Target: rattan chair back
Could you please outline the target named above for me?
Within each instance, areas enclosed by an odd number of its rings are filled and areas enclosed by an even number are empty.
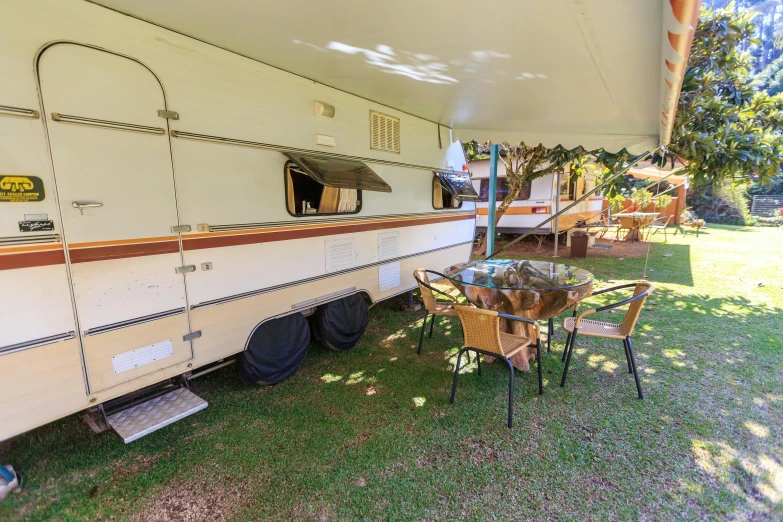
[[[455,309],[459,317],[462,324],[464,335],[464,346],[474,348],[499,355],[505,357],[500,338],[500,320],[498,312],[466,306],[456,305]]]
[[[653,285],[647,282],[640,282],[635,285],[633,296],[637,296],[646,291],[648,295],[631,303],[620,326],[621,333],[626,336],[631,336],[632,333],[638,319],[644,303],[654,289]]]
[[[436,310],[436,299],[434,296],[432,291],[426,285],[432,286],[427,274],[426,269],[418,269],[414,271],[414,276],[417,280],[417,282],[425,308],[429,311],[432,312]]]

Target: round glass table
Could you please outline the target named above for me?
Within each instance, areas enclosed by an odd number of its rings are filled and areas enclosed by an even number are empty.
[[[452,267],[444,274],[467,298],[475,306],[536,320],[544,320],[557,316],[578,303],[590,294],[594,277],[591,272],[571,265],[539,261],[517,260],[483,260]],[[501,321],[508,332],[536,339],[532,326],[516,321]],[[532,346],[510,359],[519,370],[529,371],[529,360],[536,355]]]

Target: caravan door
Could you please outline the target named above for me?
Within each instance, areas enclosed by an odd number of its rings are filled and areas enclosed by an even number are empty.
[[[181,265],[181,239],[172,229],[178,222],[167,120],[157,114],[166,108],[164,91],[156,76],[145,66],[129,58],[82,45],[61,42],[46,49],[39,58],[39,74],[74,297],[90,391],[95,393],[192,358],[190,341],[182,340],[189,331],[184,276],[176,271]]]

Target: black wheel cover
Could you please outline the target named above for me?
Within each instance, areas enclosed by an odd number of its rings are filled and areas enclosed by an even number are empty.
[[[316,312],[313,322],[313,336],[331,351],[344,351],[352,348],[356,345],[366,329],[369,319],[369,306],[361,294],[355,294],[320,306]]]
[[[237,371],[241,381],[245,384],[269,385],[279,383],[294,374],[305,358],[310,341],[310,329],[307,321],[302,314],[298,313],[268,321],[259,326],[253,334],[246,350],[237,357]]]

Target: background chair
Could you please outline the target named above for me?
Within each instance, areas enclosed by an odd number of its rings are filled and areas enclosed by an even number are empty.
[[[576,317],[565,318],[563,325],[564,330],[569,333],[564,351],[565,364],[560,387],[564,387],[578,332],[583,335],[623,340],[628,371],[634,375],[639,399],[643,399],[643,394],[636,366],[632,343],[630,337],[638,319],[644,303],[653,290],[653,285],[646,282],[638,282],[605,289],[593,293],[592,296],[628,288],[634,288],[633,297],[616,303],[584,311]],[[606,310],[620,307],[630,305],[621,324],[616,324],[599,321],[584,319],[585,316]]]
[[[616,230],[615,241],[619,238],[619,231],[621,227],[620,223],[614,219],[608,216],[602,215],[601,219],[603,227],[604,227],[599,236],[599,238],[603,238],[610,229]]]
[[[458,305],[454,307],[461,321],[465,339],[463,348],[459,351],[456,363],[450,402],[454,404],[462,354],[471,351],[477,352],[478,374],[482,375],[480,360],[480,354],[498,358],[505,361],[509,369],[509,383],[508,428],[513,427],[514,368],[509,358],[532,344],[531,340],[526,337],[500,332],[500,318],[524,322],[533,325],[536,333],[535,346],[538,369],[538,378],[539,394],[543,394],[542,371],[542,357],[539,325],[536,321],[503,313]]]
[[[647,236],[646,240],[649,241],[650,236],[656,233],[660,230],[663,230],[665,235],[665,240],[668,240],[667,233],[667,227],[668,223],[672,218],[672,216],[662,216],[655,219],[648,227]]]
[[[453,306],[460,303],[456,298],[431,286],[428,272],[441,278],[445,277],[444,275],[434,271],[425,269],[418,269],[413,272],[414,277],[418,284],[424,305],[425,309],[425,315],[420,335],[420,339],[417,354],[421,353],[422,344],[428,316],[432,315],[429,337],[432,337],[435,319],[435,315],[448,316],[457,316]],[[434,292],[446,297],[450,301],[437,300],[433,293]]]

